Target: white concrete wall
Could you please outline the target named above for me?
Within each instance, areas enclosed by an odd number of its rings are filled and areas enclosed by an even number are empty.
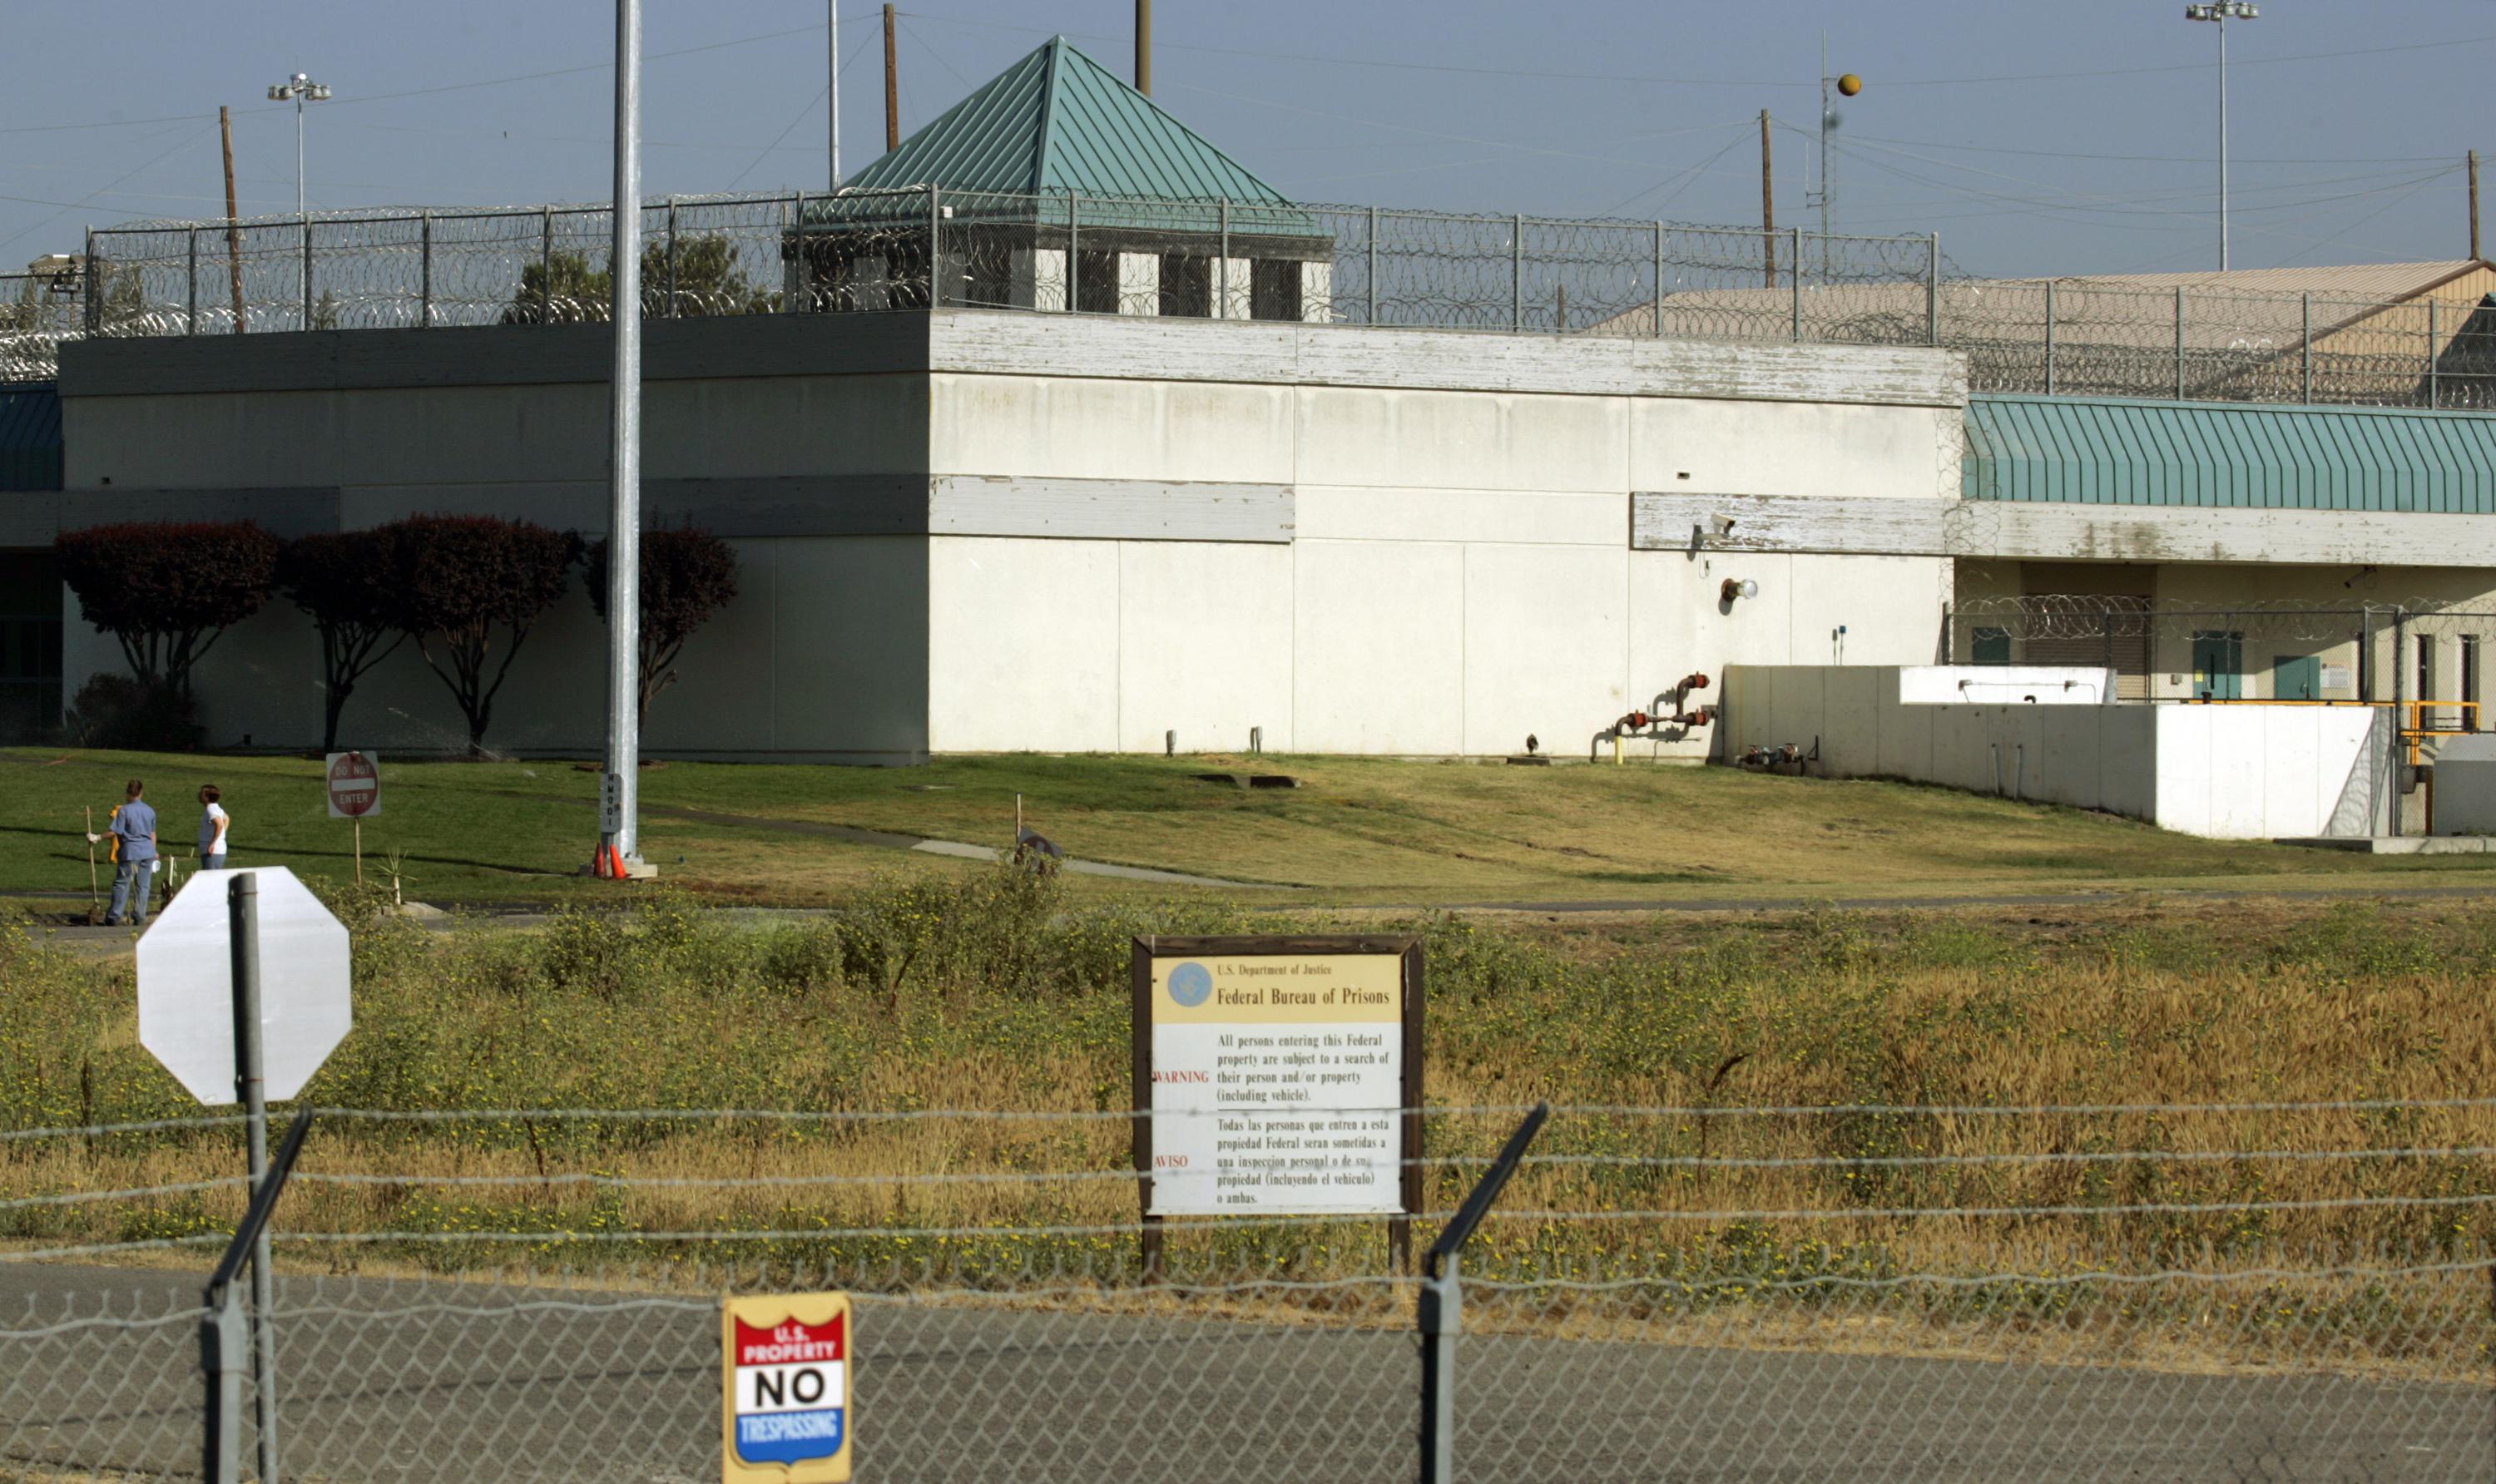
[[[2113,695],[2114,672],[2105,669],[2036,665],[1922,665],[1902,667],[1899,677],[1899,699],[1906,704],[1975,703],[2102,704]]]
[[[940,538],[931,542],[930,746],[938,751],[1012,748],[1158,750],[1173,728],[1183,750],[1242,748],[1253,725],[1273,750],[1492,756],[1521,751],[1527,734],[1563,756],[1693,671],[1718,674],[1728,663],[1922,662],[1934,658],[1948,563],[1924,558],[1712,555],[1628,549],[1628,493],[1641,476],[1669,482],[1687,470],[1726,482],[1877,489],[1898,498],[1941,498],[1950,477],[1937,450],[1956,415],[1940,408],[1663,405],[1646,398],[941,373],[932,379],[930,462],[935,476],[1263,481],[1295,491],[1295,538],[1289,546],[1113,541],[1117,554],[1048,542]],[[1711,745],[1702,731],[1638,749],[1697,761]],[[1759,597],[1724,603],[1718,590],[1728,575],[1759,582]]]
[[[2386,723],[2373,707],[2249,706],[1926,703],[1901,698],[1905,670],[1889,666],[1736,665],[1727,673],[1722,757],[1731,757],[1751,746],[1819,748],[1821,772],[1836,777],[1892,777],[2129,816],[2181,831],[2222,838],[2287,838],[2373,833],[2382,806]]]

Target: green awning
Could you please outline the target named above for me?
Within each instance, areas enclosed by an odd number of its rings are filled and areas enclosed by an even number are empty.
[[[2056,397],[1977,396],[1967,406],[1963,494],[1973,500],[2296,510],[2496,514],[2496,415],[2387,409],[2161,402]]]

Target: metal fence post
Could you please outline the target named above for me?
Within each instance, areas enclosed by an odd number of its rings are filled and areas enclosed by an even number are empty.
[[[240,1484],[240,1383],[252,1348],[235,1281],[254,1252],[265,1252],[268,1222],[314,1119],[308,1107],[297,1113],[273,1159],[256,1175],[245,1213],[205,1286],[200,1340],[204,1397],[202,1474],[207,1484]],[[277,1478],[270,1393],[262,1391],[259,1477],[272,1481]],[[265,1288],[256,1301],[264,1336],[268,1317]]]
[[[1791,338],[1797,343],[1802,339],[1802,288],[1800,233],[1799,227],[1791,229],[1790,254],[1793,265],[1791,291]]]
[[[1231,260],[1231,202],[1226,198],[1219,203],[1219,256],[1216,272],[1217,294],[1214,315],[1217,319],[1230,319],[1229,267]],[[1372,263],[1372,318],[1375,319],[1375,268]],[[1071,292],[1071,275],[1068,281]]]
[[[941,221],[942,216],[941,187],[932,182],[928,187],[928,205],[929,244],[927,263],[929,278],[927,303],[931,309],[940,307],[941,262],[942,255]]]
[[[1377,326],[1379,307],[1378,275],[1378,209],[1373,205],[1368,208],[1366,250],[1367,300],[1367,325]]]
[[[1455,1477],[1453,1452],[1456,1341],[1461,1329],[1459,1251],[1485,1216],[1550,1113],[1548,1102],[1538,1102],[1511,1136],[1490,1166],[1449,1221],[1424,1257],[1423,1276],[1417,1306],[1417,1326],[1422,1343],[1420,1443],[1420,1484],[1451,1484]]]
[[[2184,400],[2186,386],[2185,356],[2185,290],[2179,285],[2174,292],[2174,344],[2173,395],[2176,400]]]
[[[1512,330],[1522,330],[1522,256],[1523,217],[1519,213],[1512,219]]]
[[[306,215],[301,222],[302,285],[301,290],[301,327],[308,330],[313,327],[313,298],[314,250],[311,220]]]
[[[2308,405],[2313,403],[2313,375],[2314,367],[2311,302],[2311,293],[2301,294],[2301,345],[2302,351],[2301,400]]]
[[[421,214],[420,258],[420,327],[432,327],[431,297],[432,276],[431,253],[432,243],[432,219],[429,209]]]
[[[2054,280],[2048,279],[2044,286],[2044,387],[2045,395],[2054,395],[2056,390],[2056,308]]]
[[[663,317],[677,318],[677,201],[671,193],[666,200],[665,294],[667,302]],[[797,222],[797,234],[801,267],[799,278],[801,285],[807,277],[803,267],[804,225],[801,197]]]
[[[1940,307],[1938,285],[1941,258],[1937,232],[1928,234],[1928,249],[1926,290],[1926,304],[1928,327],[1928,344],[1940,346]]]
[[[101,328],[101,288],[102,266],[97,260],[95,232],[90,226],[84,232],[85,251],[80,265],[79,281],[85,296],[81,314],[86,331],[90,336],[99,333]]]
[[[2439,302],[2430,296],[2427,302],[2427,370],[2428,407],[2432,410],[2440,407],[2440,344]]]
[[[186,335],[196,335],[198,331],[198,273],[199,240],[198,230],[195,226],[187,231],[186,290]]]
[[[1665,226],[1660,220],[1654,223],[1654,275],[1652,308],[1652,333],[1660,337],[1664,331],[1663,304],[1665,294]],[[1768,248],[1770,260],[1770,285],[1773,289],[1773,245]]]
[[[1076,313],[1079,277],[1079,202],[1076,188],[1069,187],[1067,191],[1069,213],[1065,287],[1065,312]]]

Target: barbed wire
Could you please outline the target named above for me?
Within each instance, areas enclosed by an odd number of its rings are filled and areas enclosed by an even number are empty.
[[[1582,334],[1948,347],[1966,355],[1974,390],[2478,409],[2496,405],[2496,329],[2463,304],[2143,286],[2118,279],[1975,280],[1942,255],[1935,236],[1822,235],[1678,222],[1467,214],[1342,204],[946,191],[924,185],[867,192],[684,195],[643,204],[645,313],[661,317],[877,311],[943,305]],[[596,323],[608,317],[608,206],[567,203],[483,208],[361,208],[226,221],[147,220],[101,230],[70,328],[16,342],[0,333],[0,376],[49,373],[60,338],[460,325]]]

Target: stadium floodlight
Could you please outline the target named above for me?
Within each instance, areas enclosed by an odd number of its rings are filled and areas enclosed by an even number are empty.
[[[307,102],[327,101],[332,96],[329,87],[316,81],[298,71],[282,83],[270,85],[267,92],[268,100],[276,102],[293,101],[296,105],[297,143],[297,216],[306,216],[304,181],[304,112]]]
[[[2248,0],[2213,0],[2209,3],[2187,4],[2185,11],[2187,20],[2215,23],[2218,27],[2219,45],[2218,78],[2219,125],[2219,215],[2220,269],[2226,272],[2230,266],[2228,180],[2229,133],[2227,80],[2226,23],[2231,19],[2249,20],[2260,17],[2259,7]]]

